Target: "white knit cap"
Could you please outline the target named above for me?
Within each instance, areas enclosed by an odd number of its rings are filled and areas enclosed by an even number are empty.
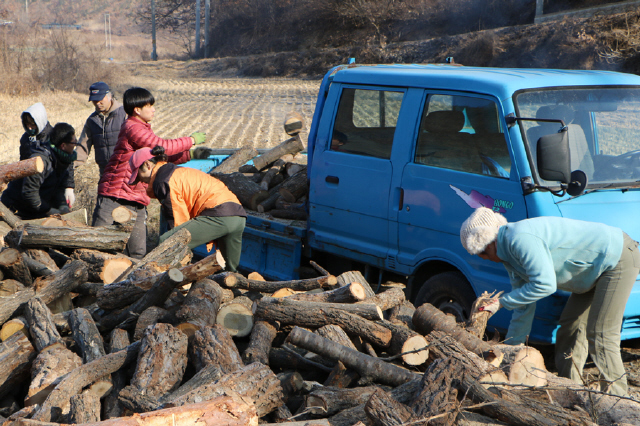
[[[500,227],[508,223],[504,216],[486,207],[479,207],[463,223],[460,230],[460,236],[462,245],[470,254],[475,255],[484,251],[487,246],[497,238],[498,231]]]

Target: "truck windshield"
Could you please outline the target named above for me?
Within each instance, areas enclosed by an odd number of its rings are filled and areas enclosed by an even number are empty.
[[[562,119],[568,127],[572,170],[580,169],[588,175],[589,187],[620,187],[640,181],[640,87],[574,87],[521,92],[514,97],[518,117],[554,119]],[[538,140],[541,136],[558,132],[561,127],[560,123],[520,121],[524,141],[529,147],[530,163],[537,176],[536,148]],[[549,186],[554,182],[544,182],[536,176],[539,182]]]

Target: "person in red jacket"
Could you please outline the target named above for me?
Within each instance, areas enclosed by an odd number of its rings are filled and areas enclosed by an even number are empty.
[[[107,164],[98,185],[98,195],[93,214],[92,226],[104,226],[113,224],[112,211],[119,206],[124,206],[137,212],[137,217],[127,245],[126,253],[135,258],[142,258],[146,253],[146,207],[149,203],[150,199],[146,192],[147,184],[140,182],[133,186],[128,185],[132,172],[128,161],[136,150],[144,147],[163,146],[168,156],[168,161],[179,164],[191,160],[190,149],[195,146],[205,142],[205,134],[200,132],[192,133],[191,136],[174,139],[163,139],[153,134],[150,123],[155,115],[154,97],[148,90],[138,87],[127,89],[123,95],[123,107],[129,117],[122,125],[114,151]]]
[[[167,219],[170,230],[160,236],[160,243],[179,230],[185,228],[191,233],[191,241],[187,247],[192,248],[207,243],[210,252],[215,240],[226,263],[225,270],[236,272],[241,254],[242,236],[246,221],[246,213],[238,199],[221,181],[199,170],[185,167],[178,167],[174,164],[168,162],[164,147],[158,146],[152,149],[144,148],[137,150],[130,159],[130,167],[133,172],[128,185],[148,184],[147,193],[161,202],[163,213]]]

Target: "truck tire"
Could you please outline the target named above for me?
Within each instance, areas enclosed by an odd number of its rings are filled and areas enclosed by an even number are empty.
[[[455,315],[457,323],[468,319],[472,305],[476,298],[475,292],[463,274],[458,271],[450,271],[435,275],[425,281],[421,287],[413,304],[418,307],[425,303],[429,303],[436,307],[445,313]]]

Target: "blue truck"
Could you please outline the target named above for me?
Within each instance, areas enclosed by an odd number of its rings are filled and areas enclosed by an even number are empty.
[[[257,271],[272,280],[298,279],[310,259],[336,274],[348,270],[361,270],[372,285],[390,280],[405,282],[407,296],[417,307],[426,301],[461,319],[467,317],[473,300],[484,291],[510,290],[509,278],[501,265],[468,254],[460,244],[459,232],[462,222],[479,206],[490,207],[512,221],[541,216],[557,216],[604,223],[619,227],[640,241],[640,76],[602,71],[479,68],[450,65],[352,65],[336,66],[325,75],[320,86],[307,144],[309,191],[307,221],[285,221],[249,211],[240,267],[246,271]],[[558,318],[568,295],[561,291],[538,302],[530,341],[553,344]],[[622,339],[640,338],[640,284],[636,283],[624,313]],[[511,313],[503,309],[491,318],[489,325],[505,333]],[[188,166],[209,170],[220,158],[193,161]]]

